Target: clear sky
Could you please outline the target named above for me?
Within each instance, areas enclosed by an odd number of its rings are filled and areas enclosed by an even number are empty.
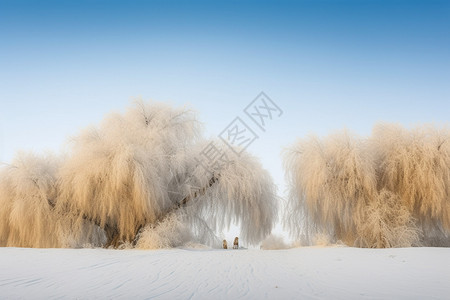
[[[204,122],[207,136],[216,136],[237,116],[246,117],[242,110],[263,90],[285,113],[268,125],[267,130],[248,150],[261,158],[262,163],[272,174],[281,191],[285,188],[279,151],[301,137],[313,132],[322,135],[345,127],[359,134],[368,135],[377,121],[397,122],[407,126],[425,122],[448,123],[450,112],[450,3],[443,1],[230,1],[41,1],[0,0],[0,161],[9,162],[18,148],[39,152],[49,149],[58,152],[69,136],[74,135],[82,128],[99,122],[106,112],[124,109],[134,97],[170,102],[176,105],[188,104],[198,111],[200,120]]]

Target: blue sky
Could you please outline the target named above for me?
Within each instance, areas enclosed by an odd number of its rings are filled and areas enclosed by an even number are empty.
[[[249,148],[272,174],[282,190],[283,184],[280,151],[300,137],[313,133],[323,135],[345,127],[364,135],[370,134],[372,126],[379,121],[397,122],[407,126],[423,122],[448,123],[450,108],[450,3],[441,1],[171,1],[0,1],[0,161],[9,162],[18,148],[39,152],[49,149],[58,152],[69,136],[73,136],[82,128],[99,122],[103,115],[113,110],[123,110],[134,97],[170,102],[176,105],[189,104],[198,111],[208,136],[216,136],[237,116],[245,117],[242,110],[262,90],[283,109],[284,114],[268,126],[268,130]]]

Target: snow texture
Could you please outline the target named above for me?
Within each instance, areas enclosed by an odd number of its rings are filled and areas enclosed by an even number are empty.
[[[153,250],[63,249],[0,248],[0,294],[3,299],[282,299],[447,299],[450,294],[450,269],[446,263],[450,254],[450,248],[407,248],[369,249],[338,247],[323,248],[307,247],[294,249],[265,251],[259,250],[215,250],[187,249]]]

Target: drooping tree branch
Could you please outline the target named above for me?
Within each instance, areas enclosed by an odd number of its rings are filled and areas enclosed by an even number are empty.
[[[202,188],[196,190],[191,193],[182,199],[181,201],[177,202],[164,213],[160,215],[154,223],[155,224],[161,223],[167,215],[173,213],[179,209],[185,206],[192,201],[197,198],[206,194],[206,192],[216,184],[220,178],[220,174],[213,174],[209,180],[207,185]],[[121,242],[119,238],[120,237],[120,233],[116,225],[108,224],[101,226],[99,221],[95,219],[89,218],[85,215],[83,215],[83,218],[92,222],[96,225],[104,229],[107,237],[107,241],[105,245],[106,249],[111,246],[117,248]],[[135,245],[138,239],[138,236],[141,231],[147,224],[137,224],[135,233],[134,238],[128,241],[129,242]]]
[[[163,221],[166,216],[172,213],[185,206],[190,202],[197,198],[206,194],[207,190],[213,186],[220,179],[220,174],[213,174],[209,180],[207,185],[194,191],[182,199],[181,201],[177,202],[164,213],[160,215],[154,223],[157,224]],[[96,218],[88,215],[88,214],[79,212],[78,215],[82,215],[83,219],[103,229],[106,235],[107,241],[104,247],[107,248],[111,247],[117,248],[121,242],[120,237],[120,232],[116,224],[110,224],[108,223],[102,224],[99,218]],[[136,244],[140,231],[148,224],[137,224],[136,227],[134,238],[128,241],[133,244]],[[54,199],[46,199],[51,209],[55,209],[56,203]]]

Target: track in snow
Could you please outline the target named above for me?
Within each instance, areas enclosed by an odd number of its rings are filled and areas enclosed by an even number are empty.
[[[26,298],[33,299],[63,298],[74,299],[134,299],[239,299],[358,299],[371,298],[400,299],[421,298],[449,299],[450,291],[450,270],[449,266],[450,248],[372,249],[343,248],[301,248],[286,250],[263,251],[257,250],[195,250],[181,249],[150,251],[132,250],[76,249],[44,249],[0,248],[0,299]]]

